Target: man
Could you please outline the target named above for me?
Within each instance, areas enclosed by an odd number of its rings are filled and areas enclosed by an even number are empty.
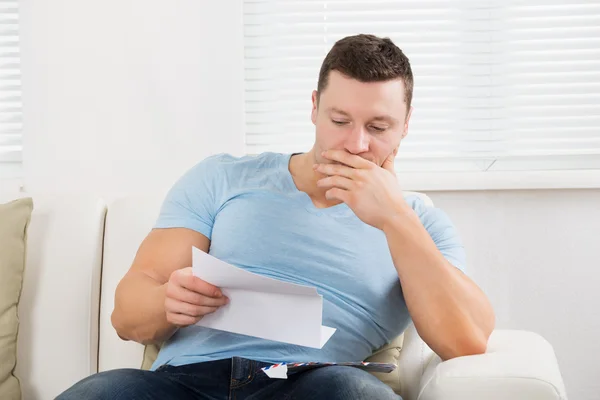
[[[186,173],[169,191],[155,226],[142,243],[130,269],[117,288],[112,323],[121,338],[142,343],[164,343],[151,371],[131,370],[108,371],[84,379],[62,395],[61,399],[270,398],[311,399],[398,399],[391,389],[367,372],[355,368],[332,366],[290,375],[287,380],[269,379],[259,368],[279,362],[330,361],[361,361],[398,335],[413,321],[422,339],[443,359],[483,353],[494,326],[494,312],[482,291],[464,274],[465,254],[452,224],[442,211],[427,207],[416,197],[404,197],[394,172],[394,160],[410,120],[413,77],[408,59],[390,40],[364,34],[338,40],[322,63],[317,90],[312,93],[312,121],[316,128],[316,141],[308,153],[290,154],[267,153],[252,157],[235,158],[227,155],[210,156]],[[323,297],[323,324],[338,329],[322,349],[304,347],[195,326],[202,317],[229,303],[217,288],[191,274],[191,246],[247,270],[286,281],[315,286]]]

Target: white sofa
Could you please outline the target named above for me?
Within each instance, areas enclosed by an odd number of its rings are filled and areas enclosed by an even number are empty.
[[[51,399],[77,381],[95,372],[124,367],[140,368],[144,346],[120,340],[109,323],[115,287],[130,265],[140,242],[149,230],[157,215],[162,196],[133,197],[121,198],[107,205],[101,199],[72,196],[57,197],[31,195],[34,200],[34,210],[29,229],[27,263],[19,311],[21,324],[18,339],[17,374],[26,400]],[[487,354],[459,358],[443,362],[426,346],[412,326],[407,330],[399,362],[401,393],[404,400],[507,400],[543,400],[566,399],[565,389],[553,349],[545,339],[531,331],[497,330],[492,334]]]

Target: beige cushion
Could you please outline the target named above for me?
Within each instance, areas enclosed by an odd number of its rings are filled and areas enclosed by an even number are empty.
[[[364,361],[373,362],[379,362],[395,364],[397,369],[390,373],[373,373],[373,375],[392,388],[396,393],[400,393],[400,382],[398,362],[404,341],[404,335],[403,333],[391,342],[375,352]],[[160,349],[160,347],[156,345],[145,345],[141,369],[149,370],[156,358]]]
[[[374,353],[364,361],[373,362],[378,362],[394,364],[396,365],[396,369],[389,373],[371,373],[378,378],[384,383],[391,387],[399,395],[401,391],[400,382],[400,371],[399,364],[400,353],[403,347],[404,341],[404,333],[403,333]]]
[[[21,391],[19,381],[13,374],[16,363],[17,335],[19,323],[17,308],[21,292],[25,260],[27,229],[33,208],[32,198],[24,198],[0,205],[0,338],[0,399],[7,400],[21,400]]]
[[[158,345],[146,345],[144,348],[143,358],[142,363],[141,369],[145,370],[149,370],[156,359],[158,355],[160,348]]]

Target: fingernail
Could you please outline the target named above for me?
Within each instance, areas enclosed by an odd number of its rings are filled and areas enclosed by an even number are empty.
[[[214,293],[214,297],[220,298],[221,296],[222,298],[222,293],[219,291],[215,291]]]

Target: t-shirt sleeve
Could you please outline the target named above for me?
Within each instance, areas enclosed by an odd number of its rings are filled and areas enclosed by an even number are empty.
[[[220,206],[221,190],[218,184],[222,180],[218,177],[222,173],[219,163],[219,156],[211,156],[200,162],[190,169],[182,176],[176,182],[169,190],[163,202],[154,228],[187,228],[198,232],[211,239],[212,230],[216,214]]]
[[[436,245],[438,249],[447,260],[454,266],[465,273],[467,272],[466,259],[466,255],[465,250],[457,230],[448,215],[441,209],[426,205],[422,198],[412,197],[406,200],[411,204],[413,208]]]

